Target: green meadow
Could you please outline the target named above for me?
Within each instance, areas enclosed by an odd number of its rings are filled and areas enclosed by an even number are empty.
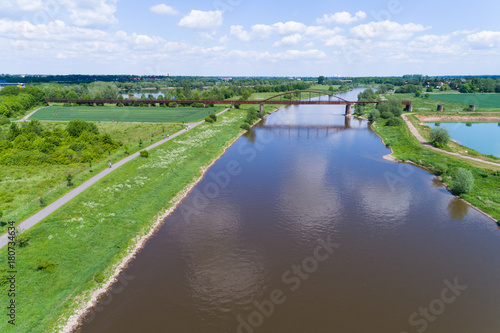
[[[476,94],[431,94],[430,98],[435,100],[468,105],[476,105],[476,107],[487,108],[500,108],[500,94],[488,93],[484,93],[482,94],[478,93]]]
[[[86,121],[119,122],[136,122],[169,123],[196,122],[203,119],[211,113],[222,111],[223,107],[207,108],[201,108],[181,107],[177,108],[161,107],[127,107],[105,106],[98,107],[84,106],[73,107],[53,106],[49,106],[38,111],[29,118],[50,121],[70,121],[76,119],[81,119]]]

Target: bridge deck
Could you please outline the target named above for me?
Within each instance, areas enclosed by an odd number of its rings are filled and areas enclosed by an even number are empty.
[[[290,101],[276,100],[265,100],[260,101],[250,100],[236,100],[232,101],[226,100],[153,100],[117,99],[44,99],[48,103],[66,103],[85,104],[89,103],[104,104],[115,104],[119,103],[128,104],[140,103],[145,104],[156,104],[154,103],[166,104],[170,103],[187,104],[199,103],[203,104],[226,105],[301,105],[332,105],[375,104],[379,102],[349,101],[343,101],[339,100],[333,101],[323,101],[301,100]]]

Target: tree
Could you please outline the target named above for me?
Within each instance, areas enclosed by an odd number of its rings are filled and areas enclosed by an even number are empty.
[[[459,168],[455,174],[453,176],[453,192],[459,195],[462,194],[468,193],[472,191],[474,187],[474,177],[471,171],[463,168]]]
[[[318,84],[321,85],[323,85],[325,81],[325,77],[323,76],[319,76],[318,80]]]
[[[434,146],[439,148],[445,146],[448,142],[450,138],[450,135],[447,129],[443,128],[435,128],[437,129],[432,129],[430,133],[430,138],[431,142]]]
[[[380,112],[377,110],[372,110],[369,114],[368,119],[370,122],[374,122],[376,120],[380,117]]]

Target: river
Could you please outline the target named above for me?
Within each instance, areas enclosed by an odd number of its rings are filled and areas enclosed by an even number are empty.
[[[289,106],[269,116],[265,122],[237,141],[210,170],[196,188],[171,215],[124,272],[108,296],[85,320],[81,332],[202,332],[211,333],[294,332],[404,333],[419,332],[500,332],[500,318],[497,307],[500,303],[500,231],[492,221],[452,196],[431,174],[414,166],[386,161],[381,157],[390,152],[364,120],[352,119],[346,123],[344,106]],[[341,95],[348,100],[355,100],[360,89]]]

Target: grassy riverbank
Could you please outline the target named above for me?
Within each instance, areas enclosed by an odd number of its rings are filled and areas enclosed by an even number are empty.
[[[88,163],[76,163],[64,165],[56,165],[50,164],[34,166],[11,166],[3,165],[0,169],[0,209],[3,213],[2,221],[12,220],[19,223],[74,188],[66,186],[66,176],[71,173],[74,186],[78,186],[108,166],[108,160],[115,162],[128,156],[126,152],[132,154],[145,147],[162,139],[163,134],[167,135],[176,133],[182,126],[178,124],[151,124],[129,123],[104,123],[96,123],[100,133],[108,134],[115,140],[122,143],[122,146],[107,156],[92,162],[92,166]],[[65,128],[66,123],[43,122],[42,124],[45,130],[52,130],[56,128]],[[7,226],[0,226],[0,233],[4,234],[7,230]],[[3,125],[0,129],[4,132],[8,132],[8,125]],[[41,197],[44,204],[39,203]]]
[[[53,330],[57,325],[63,324],[72,313],[89,299],[90,291],[98,289],[113,272],[118,263],[135,247],[135,239],[148,233],[160,214],[175,205],[174,199],[181,191],[200,177],[203,169],[221,154],[227,145],[243,132],[240,126],[246,116],[246,111],[234,109],[222,115],[214,125],[206,123],[151,151],[148,158],[137,158],[118,169],[26,233],[30,240],[28,245],[16,249],[16,327],[9,325],[6,320],[0,321],[0,332],[44,332]],[[5,308],[9,301],[7,294],[7,248],[0,250],[0,262],[2,281],[0,303]]]
[[[452,187],[453,183],[451,177],[459,167],[464,167],[472,171],[475,181],[474,189],[471,193],[461,195],[462,198],[498,220],[500,219],[500,193],[498,190],[500,187],[500,172],[494,167],[479,166],[478,162],[471,161],[443,154],[423,147],[411,133],[406,125],[398,126],[385,126],[386,119],[379,119],[371,126],[382,138],[385,144],[391,147],[394,151],[393,155],[398,159],[402,161],[409,161],[425,167],[434,173],[441,176],[443,180],[448,186]]]

